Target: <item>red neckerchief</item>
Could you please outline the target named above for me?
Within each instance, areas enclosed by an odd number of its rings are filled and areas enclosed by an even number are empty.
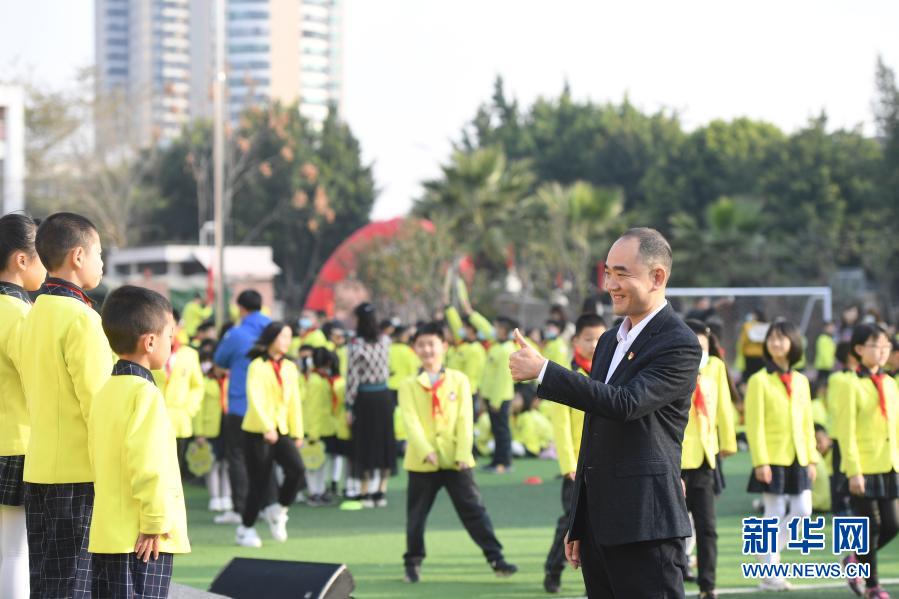
[[[885,376],[883,372],[873,373],[865,369],[860,368],[858,372],[858,376],[869,376],[878,393],[880,410],[885,419],[887,417],[887,410],[886,399],[883,384],[883,380]]]
[[[704,395],[701,389],[701,376],[697,376],[696,387],[694,392],[693,401],[696,408],[697,412],[708,418],[707,405],[706,407]]]
[[[281,375],[282,361],[283,359],[276,360],[271,357],[269,360],[279,385],[283,388],[283,383]]]
[[[591,371],[592,367],[592,360],[589,360],[580,354],[580,353],[576,348],[574,354],[574,359],[575,363],[589,375]]]
[[[79,288],[73,284],[61,279],[53,279],[60,282],[50,282],[49,280],[44,283],[44,287],[49,290],[56,289],[64,289],[69,291],[89,307],[93,307],[93,301]]]
[[[422,383],[420,383],[422,387],[425,391],[430,391],[431,395],[431,405],[432,417],[436,418],[437,414],[443,414],[438,395],[438,391],[445,381],[442,371],[440,378],[429,388]]]
[[[338,374],[333,376],[325,376],[330,386],[332,398],[332,414],[337,414],[339,402],[339,397],[334,384],[341,378]]]
[[[172,345],[171,353],[165,365],[166,378],[168,379],[172,372],[175,355],[180,348],[181,344],[179,340],[175,338]]]
[[[792,400],[792,371],[784,373],[785,372],[779,372],[778,375],[786,390],[788,397]]]

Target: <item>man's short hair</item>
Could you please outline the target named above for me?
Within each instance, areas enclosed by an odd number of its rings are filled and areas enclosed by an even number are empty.
[[[68,253],[78,247],[88,248],[97,230],[93,223],[85,217],[74,213],[60,212],[51,215],[42,222],[38,228],[35,239],[35,247],[43,265],[51,271],[61,268],[64,264]]]
[[[154,291],[141,287],[126,285],[113,291],[107,296],[102,309],[102,325],[112,350],[119,355],[135,352],[140,336],[150,333],[160,334],[166,326],[167,319],[172,313],[172,305],[166,298]]]
[[[413,345],[420,337],[428,335],[435,336],[442,341],[446,341],[443,324],[436,321],[432,321],[417,327],[412,338]]]
[[[644,263],[651,268],[660,264],[670,274],[673,261],[672,250],[670,244],[660,232],[654,229],[646,227],[638,227],[636,228],[631,228],[622,235],[621,239],[631,238],[639,241],[639,253]]]
[[[575,336],[579,335],[587,328],[599,327],[606,328],[606,324],[603,318],[594,313],[586,313],[579,316],[575,324]]]
[[[255,289],[248,289],[241,292],[238,296],[236,301],[237,305],[243,308],[249,312],[257,312],[261,310],[262,306],[262,297]]]

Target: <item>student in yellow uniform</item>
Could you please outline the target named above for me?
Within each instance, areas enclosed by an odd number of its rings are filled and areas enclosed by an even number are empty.
[[[549,593],[559,593],[561,588],[561,576],[566,564],[564,540],[570,521],[570,509],[584,419],[584,412],[556,402],[546,402],[552,406],[551,418],[557,455],[562,481],[561,497],[563,512],[557,523],[553,541],[544,566],[544,590]],[[572,340],[573,358],[570,362],[571,369],[589,378],[594,352],[599,339],[606,330],[606,325],[603,319],[594,313],[587,313],[580,316],[575,323],[575,332]]]
[[[50,273],[21,329],[19,371],[28,407],[31,432],[24,465],[26,520],[29,542],[31,594],[37,597],[86,597],[90,595],[91,561],[86,547],[94,497],[93,475],[88,454],[87,422],[93,397],[110,376],[114,360],[99,317],[85,291],[99,286],[103,267],[100,239],[95,227],[88,219],[73,213],[56,213],[44,220],[38,229],[35,242],[37,252]]]
[[[153,373],[157,385],[164,394],[167,410],[178,444],[178,454],[183,476],[189,476],[185,460],[185,451],[190,438],[194,435],[192,423],[194,417],[200,409],[205,391],[205,385],[198,352],[188,345],[180,343],[179,336],[183,329],[180,325],[180,314],[174,309],[175,334],[170,354],[163,367]]]
[[[227,410],[228,391],[227,387],[228,381],[227,374],[219,373],[214,367],[213,359],[216,343],[211,340],[204,340],[198,350],[201,368],[204,375],[204,393],[201,407],[193,419],[193,429],[197,444],[201,445],[210,444],[213,454],[213,461],[209,471],[205,476],[206,487],[210,497],[208,509],[214,512],[227,512],[234,509],[227,463],[224,457],[224,446],[221,434],[222,419]]]
[[[186,511],[179,470],[176,440],[163,394],[156,386],[151,370],[161,368],[169,357],[175,333],[171,305],[163,296],[151,290],[134,286],[122,286],[108,295],[103,308],[103,327],[112,349],[120,358],[112,370],[112,375],[94,397],[88,428],[89,447],[95,480],[94,512],[90,532],[89,549],[93,559],[92,596],[114,599],[148,598],[167,599],[171,580],[174,554],[189,552]]]
[[[511,407],[512,453],[517,457],[539,457],[541,453],[552,445],[553,435],[553,430],[551,422],[537,407],[540,403],[536,396],[536,388],[531,385],[518,385]]]
[[[818,396],[835,367],[836,361],[836,343],[834,339],[836,332],[835,326],[833,322],[826,322],[822,332],[817,338],[815,344],[815,357],[813,365],[817,373],[815,384],[814,395]]]
[[[473,399],[473,409],[476,416],[481,413],[482,408],[480,398],[480,384],[487,358],[487,353],[482,342],[482,335],[467,317],[463,319],[454,306],[448,306],[445,311],[445,315],[448,326],[453,334],[454,343],[448,351],[446,361],[447,367],[463,371],[468,378],[471,386]]]
[[[749,443],[753,469],[748,486],[749,493],[762,493],[765,517],[779,517],[779,529],[777,551],[766,556],[766,563],[779,563],[780,553],[788,539],[788,522],[794,518],[802,518],[811,515],[811,487],[816,475],[815,452],[816,443],[808,378],[792,369],[802,356],[802,341],[797,327],[788,321],[778,321],[771,325],[765,337],[764,354],[767,366],[750,377],[745,400],[747,439]],[[763,579],[759,586],[761,590],[786,591],[792,587],[783,577]]]
[[[426,520],[439,490],[445,486],[459,517],[470,536],[481,549],[491,567],[498,576],[508,576],[517,572],[517,567],[504,560],[501,545],[496,537],[473,476],[471,391],[466,376],[461,372],[444,368],[443,359],[448,348],[441,323],[429,323],[416,330],[413,345],[422,365],[421,373],[402,382],[399,391],[399,401],[409,437],[409,445],[404,460],[404,467],[408,474],[406,535],[407,549],[404,556],[405,580],[411,583],[418,582],[425,551],[424,537]]]
[[[337,431],[333,411],[333,396],[330,380],[332,363],[336,364],[334,354],[323,346],[313,349],[313,370],[310,374],[305,387],[306,391],[303,396],[304,430],[306,438],[305,450],[314,447],[323,457],[320,465],[306,464],[307,498],[306,504],[313,507],[328,505],[331,497],[327,496],[327,477],[330,472],[327,448],[328,444],[333,442]]]
[[[298,351],[301,346],[308,346],[313,348],[320,347],[327,347],[330,342],[320,326],[326,316],[323,312],[320,313],[310,309],[304,309],[301,313],[300,317],[297,322],[297,335],[292,339],[291,348],[287,355],[296,356]]]
[[[751,375],[765,367],[764,348],[764,341],[769,325],[761,311],[757,309],[752,311],[746,316],[737,345],[738,358],[743,361],[742,381],[745,385]]]
[[[696,578],[700,591],[699,598],[716,598],[717,539],[715,501],[719,486],[716,482],[717,459],[719,454],[724,457],[736,453],[736,438],[732,416],[733,410],[728,380],[721,370],[724,365],[718,358],[710,357],[709,353],[711,332],[706,324],[697,320],[687,320],[686,323],[697,336],[703,353],[683,441],[681,475],[685,486],[687,507],[692,517],[697,554],[698,574]]]
[[[23,470],[30,429],[26,402],[17,368],[20,351],[20,330],[32,303],[28,294],[39,289],[47,273],[35,249],[36,224],[28,215],[11,213],[0,218],[0,597],[12,599],[25,599],[30,595],[28,549],[25,521]]]
[[[559,320],[550,319],[545,322],[542,333],[543,343],[541,352],[544,357],[558,364],[565,365],[570,363],[572,358],[571,353],[571,349],[567,339],[563,337],[567,322]],[[549,418],[553,410],[554,402],[541,402],[539,406],[540,411]]]
[[[884,373],[883,368],[890,356],[892,346],[888,335],[884,329],[872,324],[860,324],[853,329],[851,340],[852,351],[859,363],[858,374],[851,387],[845,413],[839,424],[843,471],[848,479],[852,510],[855,516],[868,518],[870,551],[864,555],[850,554],[843,563],[861,562],[870,566],[870,575],[865,582],[865,599],[888,599],[888,595],[879,584],[877,554],[899,533],[899,388],[893,378]],[[862,594],[861,579],[849,579],[850,588],[858,595]]]
[[[388,350],[388,362],[390,373],[388,380],[388,388],[393,394],[395,399],[400,382],[417,373],[420,367],[420,362],[415,353],[409,345],[409,340],[413,331],[405,326],[399,325],[394,327],[391,337],[391,343]],[[397,405],[394,411],[394,434],[398,444],[398,450],[402,448],[407,438],[403,420]]]
[[[249,497],[236,536],[237,545],[248,547],[261,547],[262,543],[254,527],[255,522],[261,511],[275,540],[281,542],[287,541],[286,521],[288,509],[304,482],[304,468],[299,452],[304,442],[303,418],[299,390],[299,373],[293,362],[284,358],[290,346],[292,335],[290,327],[283,322],[275,321],[266,326],[249,354],[251,361],[247,374],[247,412],[243,420],[245,458],[250,479]],[[278,490],[278,501],[263,510],[261,505],[276,462],[284,471],[284,480]]]
[[[192,299],[184,305],[183,312],[183,330],[189,341],[193,339],[202,323],[213,316],[213,307],[207,303],[204,295],[200,293],[196,293]]]
[[[828,377],[826,396],[830,436],[832,444],[831,452],[832,462],[830,482],[831,494],[831,510],[834,515],[841,516],[849,515],[851,511],[847,480],[842,470],[842,453],[839,438],[841,427],[841,423],[846,417],[846,408],[849,402],[849,396],[853,383],[857,377],[858,362],[853,353],[850,341],[838,343],[836,351],[836,359],[842,367],[840,371],[835,372]]]
[[[339,483],[342,479],[345,463],[352,453],[350,429],[346,419],[345,395],[346,385],[345,380],[340,374],[339,359],[335,352],[318,347],[313,355],[316,372],[323,382],[320,392],[325,396],[319,400],[324,406],[324,416],[330,422],[322,439],[330,468],[330,485],[323,498],[324,503],[331,503],[332,499],[337,496]]]
[[[483,317],[473,312],[469,317],[473,325],[491,340],[479,388],[483,399],[487,406],[492,428],[495,445],[492,462],[483,469],[488,472],[500,474],[507,472],[511,467],[512,460],[510,419],[509,414],[510,404],[514,396],[514,384],[509,367],[509,358],[517,349],[515,344],[510,338],[511,331],[518,327],[517,322],[505,317],[496,318],[495,326],[491,326]]]

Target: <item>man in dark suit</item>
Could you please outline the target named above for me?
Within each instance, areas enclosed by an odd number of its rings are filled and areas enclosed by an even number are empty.
[[[539,396],[586,412],[565,554],[574,568],[581,567],[589,597],[625,599],[684,598],[683,573],[686,563],[683,539],[691,533],[680,475],[681,445],[702,353],[696,337],[665,300],[665,288],[671,272],[672,256],[669,243],[656,230],[640,228],[627,231],[611,248],[606,262],[605,289],[611,294],[614,312],[625,320],[600,338],[593,360],[590,380],[546,359],[526,344],[519,332],[514,333],[520,349],[509,359],[514,380],[539,380]]]

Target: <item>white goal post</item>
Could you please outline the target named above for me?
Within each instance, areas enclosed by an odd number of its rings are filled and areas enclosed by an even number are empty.
[[[800,329],[804,335],[810,323],[815,304],[819,299],[822,304],[822,315],[824,321],[833,321],[833,306],[832,291],[830,287],[691,287],[675,287],[666,289],[666,296],[680,298],[719,297],[807,297],[800,325]]]

